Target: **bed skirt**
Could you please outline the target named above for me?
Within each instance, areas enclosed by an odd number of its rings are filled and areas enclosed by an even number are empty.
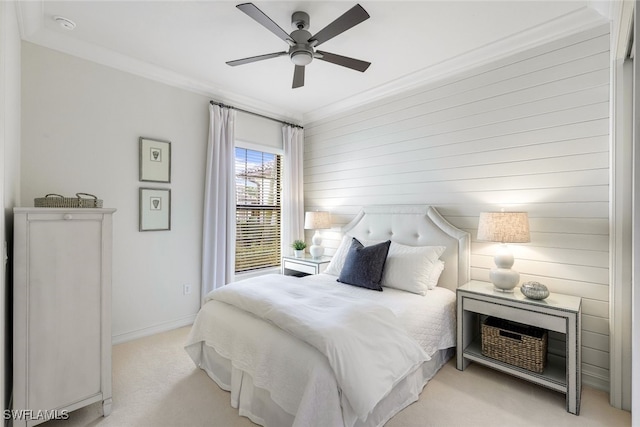
[[[201,341],[190,346],[188,350],[191,355],[200,354],[199,362],[194,360],[218,385],[222,389],[230,392],[231,406],[239,410],[239,415],[249,418],[252,422],[267,427],[313,427],[309,423],[309,418],[314,418],[318,423],[313,426],[324,427],[328,425],[337,426],[344,426],[343,419],[326,420],[326,416],[334,411],[327,411],[315,418],[308,413],[304,419],[296,418],[296,414],[288,413],[271,399],[269,391],[254,385],[254,381],[250,374],[237,368],[232,367],[230,360],[219,355],[214,348],[207,345]],[[426,362],[418,369],[397,384],[390,394],[380,401],[365,421],[357,420],[353,427],[374,427],[383,426],[388,420],[410,404],[418,400],[419,395],[426,384],[454,354],[455,348],[449,348],[437,352],[432,355],[430,361]]]

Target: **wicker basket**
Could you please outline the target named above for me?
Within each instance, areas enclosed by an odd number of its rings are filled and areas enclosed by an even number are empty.
[[[34,199],[34,206],[37,207],[60,208],[102,208],[103,204],[103,201],[94,195],[86,193],[76,193],[76,197],[66,197],[56,194],[48,194],[44,197]],[[87,197],[81,197],[83,196],[89,196]]]
[[[542,373],[546,365],[546,360],[548,340],[548,334],[546,330],[489,316],[482,325],[482,355],[522,368],[538,373]]]

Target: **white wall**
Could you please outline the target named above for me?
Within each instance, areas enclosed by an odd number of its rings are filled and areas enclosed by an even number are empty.
[[[19,198],[20,129],[20,39],[14,2],[0,2],[0,160],[0,197],[3,202],[3,215],[0,215],[0,243],[7,241],[10,251],[12,236],[12,208],[16,205]],[[0,403],[6,408],[11,385],[10,377],[11,373],[10,363],[11,359],[10,350],[11,322],[9,318],[11,300],[10,281],[7,275],[11,268],[5,268],[4,260],[0,260],[0,345],[2,349],[0,353]]]
[[[118,209],[114,216],[113,275],[113,335],[116,342],[191,323],[199,307],[203,183],[208,126],[208,98],[28,43],[22,43],[22,206],[33,206],[33,199],[51,192],[71,196],[78,192],[92,193],[104,200],[104,206]],[[171,184],[159,184],[138,182],[138,140],[140,136],[172,141]],[[138,191],[140,187],[171,188],[171,231],[138,232]],[[183,284],[191,284],[192,294],[183,296]],[[70,236],[81,245],[83,236]]]
[[[347,223],[364,204],[433,204],[453,224],[471,232],[474,237],[471,257],[472,279],[488,280],[496,245],[475,240],[479,212],[500,209],[529,211],[532,243],[513,246],[516,261],[514,268],[521,272],[521,281],[536,280],[548,285],[550,291],[583,296],[582,337],[583,380],[585,384],[608,390],[609,366],[608,352],[609,244],[609,28],[603,27],[541,46],[423,87],[305,126],[305,209],[327,209],[332,211],[336,227]],[[326,246],[337,245],[338,232],[324,232]]]

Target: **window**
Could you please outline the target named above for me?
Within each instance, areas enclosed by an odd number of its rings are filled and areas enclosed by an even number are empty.
[[[235,152],[236,196],[236,254],[235,269],[237,273],[263,268],[280,266],[281,252],[281,159],[279,155],[236,147]]]

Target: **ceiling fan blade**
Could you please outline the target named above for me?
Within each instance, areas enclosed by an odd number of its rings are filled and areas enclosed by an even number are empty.
[[[363,61],[356,59],[335,54],[322,51],[317,51],[315,52],[320,55],[315,56],[315,58],[345,67],[359,71],[364,72],[372,64],[369,62]]]
[[[262,25],[277,36],[286,42],[291,45],[295,43],[287,33],[265,14],[261,10],[251,3],[245,3],[235,6],[249,16]]]
[[[279,52],[261,55],[235,60],[230,61],[226,62],[227,65],[234,66],[241,65],[258,61],[274,58],[281,56],[287,55],[287,52]]]
[[[316,42],[312,46],[317,46],[344,32],[369,18],[371,16],[358,4],[352,8],[321,30],[308,41],[311,42]]]
[[[295,67],[293,81],[292,87],[293,89],[298,88],[304,86],[305,68],[305,66],[300,66],[296,65]]]

